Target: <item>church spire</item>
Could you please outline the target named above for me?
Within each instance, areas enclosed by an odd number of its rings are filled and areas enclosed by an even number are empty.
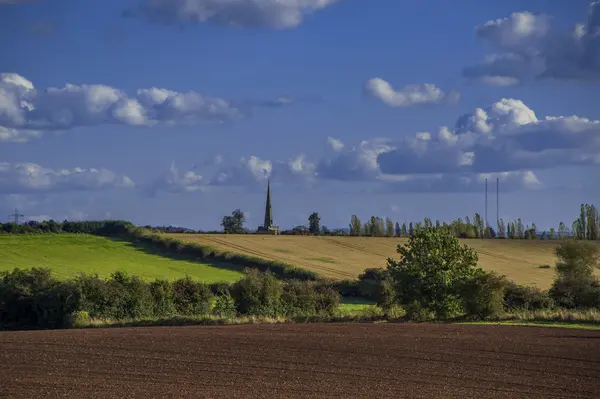
[[[263,228],[268,229],[272,226],[273,222],[272,210],[270,194],[270,180],[268,180],[267,194],[266,201],[265,214],[264,219],[264,223]]]

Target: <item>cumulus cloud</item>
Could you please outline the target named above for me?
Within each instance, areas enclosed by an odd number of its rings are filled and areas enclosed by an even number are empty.
[[[233,120],[242,116],[242,112],[228,101],[218,98],[207,97],[195,92],[182,93],[160,88],[141,89],[131,96],[120,90],[106,85],[79,85],[67,84],[61,88],[49,88],[38,91],[30,81],[15,73],[0,73],[0,141],[11,142],[23,142],[41,135],[44,131],[55,130],[66,130],[81,126],[89,126],[108,123],[135,126],[153,126],[159,124],[173,125],[180,124],[195,125],[203,122],[220,123]]]
[[[53,170],[33,163],[23,163],[15,164],[0,162],[0,194],[16,194],[77,191],[91,191],[114,188],[132,188],[136,186],[129,177],[117,174],[109,170],[92,168],[88,169],[81,168]]]
[[[166,24],[201,23],[208,22],[230,27],[247,28],[261,28],[284,29],[294,28],[301,24],[307,15],[330,6],[339,0],[222,0],[142,0],[137,9],[125,11],[125,16],[139,16],[154,22]]]
[[[201,175],[191,170],[181,173],[173,161],[170,166],[169,170],[162,176],[151,184],[147,189],[148,194],[153,195],[163,192],[173,194],[198,192],[199,191],[204,191],[206,184]]]
[[[428,104],[453,103],[457,102],[460,97],[458,92],[445,93],[439,88],[433,84],[428,83],[407,85],[399,90],[395,90],[388,82],[380,78],[374,78],[367,81],[364,86],[364,91],[366,95],[371,96],[380,100],[390,107],[407,107]]]
[[[378,155],[378,163],[382,172],[388,174],[415,174],[476,172],[481,173],[516,171],[531,169],[551,168],[556,166],[600,164],[600,122],[576,116],[547,117],[539,120],[534,111],[521,101],[512,99],[503,99],[485,109],[478,108],[472,113],[461,116],[453,129],[442,127],[435,136],[419,134],[393,143],[394,149]]]
[[[296,183],[310,182],[314,178],[315,165],[307,160],[305,156],[301,154],[295,158],[285,161],[276,160],[278,161],[265,160],[255,156],[245,157],[241,158],[236,164],[224,166],[218,171],[210,182],[211,185],[246,185],[266,182],[266,180],[270,179],[275,182]]]
[[[342,151],[344,147],[344,143],[341,140],[333,138],[334,137],[328,137],[328,143],[332,150],[336,152]]]
[[[375,139],[377,140],[363,141],[357,146],[343,152],[332,158],[322,160],[317,164],[316,173],[319,178],[326,179],[332,179],[346,181],[369,181],[377,179],[381,172],[377,160],[378,156],[383,153],[393,150],[389,140],[383,139]]]
[[[600,81],[600,1],[595,1],[590,3],[587,21],[577,24],[567,31],[552,27],[552,20],[549,16],[517,11],[508,17],[491,21],[476,27],[476,33],[479,38],[489,43],[498,53],[490,54],[478,65],[465,68],[463,72],[465,77],[494,85],[508,85],[522,83],[535,79],[547,78],[586,81]]]

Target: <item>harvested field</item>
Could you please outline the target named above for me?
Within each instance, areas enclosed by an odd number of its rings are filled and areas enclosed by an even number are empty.
[[[404,244],[408,242],[407,238],[361,237],[268,236],[254,235],[201,235],[173,234],[174,237],[210,246],[219,250],[284,262],[314,271],[323,276],[339,279],[356,278],[364,269],[372,267],[385,267],[387,257],[398,258],[396,250],[398,244]],[[479,265],[484,269],[496,271],[521,284],[532,285],[545,289],[550,287],[555,276],[554,264],[555,262],[554,249],[558,241],[500,240],[473,240],[460,240],[475,249],[479,256]],[[551,268],[540,268],[539,265],[551,265]]]
[[[185,397],[238,398],[258,397],[313,398],[349,397],[496,398],[600,398],[600,331],[523,327],[414,324],[304,324],[300,325],[254,325],[219,327],[181,327],[10,332],[0,332],[0,397],[20,398],[55,397],[91,398],[154,397]]]

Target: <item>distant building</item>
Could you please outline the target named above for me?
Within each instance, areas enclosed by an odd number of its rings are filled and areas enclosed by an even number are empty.
[[[266,203],[264,221],[263,226],[259,226],[257,230],[257,234],[264,234],[279,235],[280,231],[279,227],[273,225],[273,218],[271,202],[270,193],[270,181],[268,181]]]

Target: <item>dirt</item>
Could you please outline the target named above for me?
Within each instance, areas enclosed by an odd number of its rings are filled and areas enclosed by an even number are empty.
[[[131,398],[176,397],[247,398],[253,397],[278,398],[392,397],[397,398],[600,398],[600,332],[570,329],[502,326],[408,324],[304,324],[300,325],[257,325],[214,327],[168,327],[12,332],[0,332],[0,397],[19,398]]]

